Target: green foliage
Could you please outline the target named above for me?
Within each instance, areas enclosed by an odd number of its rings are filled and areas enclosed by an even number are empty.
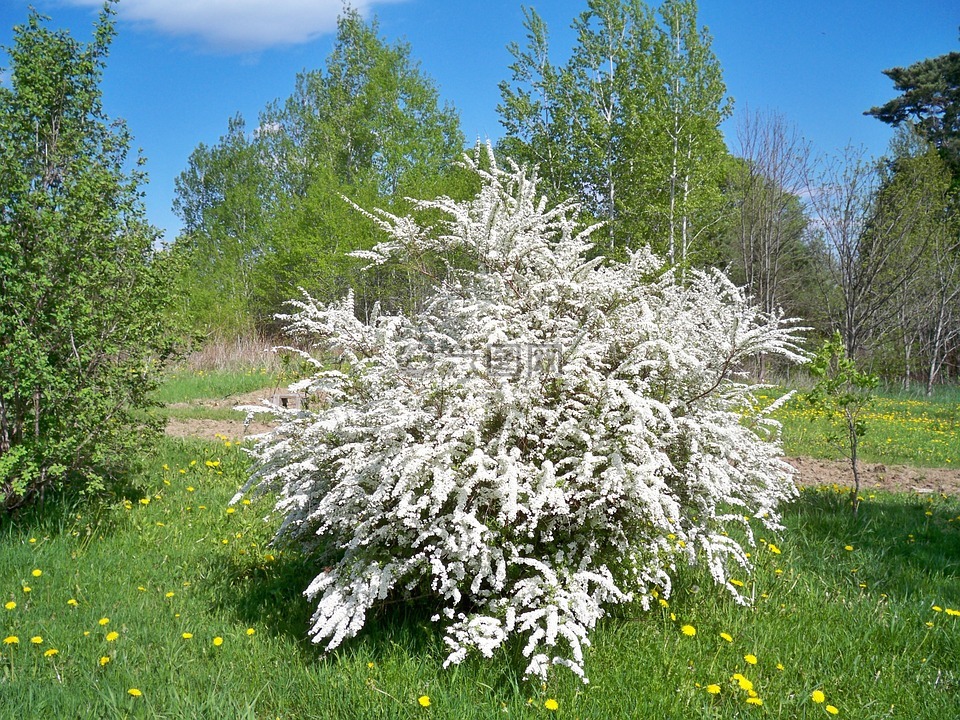
[[[528,45],[510,45],[512,81],[500,83],[502,102],[498,108],[507,134],[497,149],[521,163],[536,164],[555,200],[571,196],[584,198],[585,210],[607,224],[608,246],[621,249],[650,245],[675,265],[704,265],[716,259],[717,222],[722,211],[721,187],[727,151],[718,127],[732,110],[708,33],[697,24],[697,4],[689,0],[667,0],[655,13],[643,3],[623,0],[592,0],[572,24],[578,38],[567,63],[560,67],[550,62],[547,27],[533,9],[524,11]]]
[[[383,298],[401,307],[419,295],[420,287],[403,269],[385,268],[361,276],[363,262],[349,256],[352,251],[369,248],[377,241],[373,226],[360,221],[345,197],[362,206],[405,207],[405,196],[435,197],[442,186],[448,193],[467,192],[467,176],[454,167],[465,147],[455,110],[441,104],[434,83],[420,71],[406,43],[389,44],[379,36],[376,22],[365,23],[356,10],[346,9],[338,20],[337,39],[323,69],[299,73],[293,94],[285,101],[272,103],[261,114],[256,128],[251,134],[240,117],[232,119],[227,132],[214,147],[199,146],[191,156],[189,166],[178,178],[175,208],[184,221],[184,231],[175,244],[188,262],[181,280],[187,292],[187,314],[196,329],[225,334],[276,330],[273,317],[301,286],[317,298],[333,300],[353,285],[363,307],[369,298]]]
[[[925,138],[939,149],[944,159],[951,167],[955,177],[960,173],[960,52],[952,52],[939,56],[922,60],[905,67],[896,67],[882,71],[893,81],[900,95],[880,106],[872,108],[864,113],[873,116],[884,122],[896,126],[906,122],[913,124]]]
[[[101,107],[99,83],[113,31],[110,4],[99,17],[91,44],[81,45],[64,32],[48,30],[34,11],[14,32],[9,86],[0,86],[0,495],[0,510],[14,508],[41,496],[48,488],[97,493],[122,480],[149,425],[142,412],[160,367],[175,349],[164,311],[169,298],[168,276],[172,258],[152,248],[158,233],[146,223],[140,196],[141,171],[124,172],[130,138],[122,124],[109,122]]]
[[[227,132],[214,147],[201,144],[190,155],[188,168],[177,177],[174,208],[184,221],[183,231],[176,241],[176,253],[184,260],[179,282],[184,305],[182,311],[191,327],[204,332],[215,326],[222,334],[245,334],[252,331],[251,306],[255,291],[254,276],[257,261],[271,233],[271,211],[266,202],[274,193],[276,183],[273,174],[265,172],[261,148],[248,137],[245,122],[238,115],[229,121]]]
[[[809,403],[827,417],[833,426],[830,441],[843,448],[849,458],[854,478],[852,498],[855,513],[859,503],[859,486],[858,449],[860,440],[867,430],[864,416],[872,401],[874,392],[879,383],[879,378],[858,370],[854,359],[848,357],[844,342],[839,332],[835,332],[833,337],[825,341],[808,366],[810,374],[818,380],[814,388],[806,397]]]

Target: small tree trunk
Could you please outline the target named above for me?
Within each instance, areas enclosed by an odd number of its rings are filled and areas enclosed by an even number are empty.
[[[849,436],[850,456],[851,466],[854,479],[854,486],[851,494],[851,498],[854,515],[858,515],[860,481],[858,463],[858,435],[854,418],[847,412],[846,418],[847,422]]]

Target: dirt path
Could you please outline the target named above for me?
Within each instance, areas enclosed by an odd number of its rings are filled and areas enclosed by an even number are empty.
[[[960,494],[960,469],[929,468],[871,463],[860,463],[862,490],[879,489],[898,492],[944,493],[956,496]],[[240,420],[186,419],[171,418],[166,428],[167,435],[178,437],[194,437],[212,440],[224,438],[236,441],[270,430],[270,424],[254,423],[246,427]],[[853,480],[848,462],[799,457],[786,460],[798,470],[797,483],[803,485],[829,485],[852,486]],[[197,407],[227,409],[244,404],[259,405],[266,395],[262,391],[216,400],[206,400],[175,405],[171,407]]]
[[[192,437],[210,440],[225,438],[235,441],[240,441],[247,437],[269,431],[270,425],[263,422],[256,422],[245,426],[244,422],[239,420],[222,420],[195,418],[170,418],[165,429],[166,435],[174,437]],[[269,392],[261,390],[245,394],[235,395],[216,400],[210,399],[199,400],[186,403],[175,403],[167,406],[171,409],[196,409],[229,410],[239,405],[259,405],[269,396]],[[262,415],[265,420],[269,415]]]

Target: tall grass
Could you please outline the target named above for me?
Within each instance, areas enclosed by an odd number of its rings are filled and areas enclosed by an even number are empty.
[[[257,333],[248,335],[230,336],[212,335],[200,343],[197,348],[183,359],[179,369],[189,372],[227,371],[231,372],[262,368],[273,374],[280,370],[280,360],[277,354],[272,351],[273,346],[290,345],[289,341],[270,337]]]

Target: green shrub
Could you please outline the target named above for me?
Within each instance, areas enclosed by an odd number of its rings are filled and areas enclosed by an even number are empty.
[[[50,488],[87,492],[107,490],[124,472],[150,423],[143,411],[159,370],[173,348],[165,313],[169,257],[154,247],[158,232],[146,223],[139,188],[142,172],[124,170],[131,138],[122,123],[109,122],[101,106],[99,83],[113,31],[109,4],[98,19],[91,44],[80,44],[63,31],[50,31],[34,11],[14,32],[8,85],[0,86],[0,494],[0,510],[10,510],[42,496]]]

